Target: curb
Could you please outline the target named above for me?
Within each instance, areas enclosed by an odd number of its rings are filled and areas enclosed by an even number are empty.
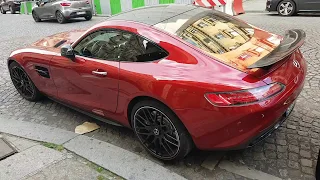
[[[33,140],[53,143],[63,145],[67,149],[100,166],[126,179],[132,179],[147,180],[158,179],[158,177],[162,177],[162,179],[185,180],[185,178],[154,162],[131,152],[106,142],[94,139],[83,135],[79,135],[72,132],[34,123],[15,120],[7,116],[0,114],[0,132]]]

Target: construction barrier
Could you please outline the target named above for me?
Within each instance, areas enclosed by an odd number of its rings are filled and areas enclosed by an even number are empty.
[[[244,8],[243,10],[242,0],[194,0],[193,4],[197,5],[198,6],[209,8],[213,8],[214,9],[228,14],[233,16],[245,13]]]
[[[237,15],[245,13],[244,9],[243,8],[243,1],[241,0],[234,0],[233,4],[233,8],[234,14],[232,15]]]
[[[27,1],[25,2],[21,2],[20,9],[20,14],[32,14],[32,8],[35,4],[37,2],[31,1]]]
[[[190,4],[194,1],[192,0],[92,0],[92,4],[94,4],[93,8],[96,15],[106,15],[110,16],[116,14],[126,11],[136,8],[142,7],[149,6],[164,4]]]

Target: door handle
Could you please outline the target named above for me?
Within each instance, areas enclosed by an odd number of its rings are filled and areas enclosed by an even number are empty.
[[[107,72],[102,72],[98,70],[96,70],[91,72],[93,73],[91,74],[96,75],[103,76],[107,76]]]

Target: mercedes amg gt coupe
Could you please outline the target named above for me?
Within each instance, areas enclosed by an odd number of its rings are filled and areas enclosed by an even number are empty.
[[[163,160],[174,160],[183,158],[195,147],[202,150],[233,149],[245,148],[253,145],[262,140],[281,125],[291,112],[294,107],[296,99],[302,90],[306,74],[306,63],[299,48],[304,43],[305,33],[296,29],[287,31],[284,36],[276,35],[250,25],[233,17],[217,11],[191,5],[163,5],[151,7],[140,8],[111,17],[104,22],[84,31],[78,30],[57,34],[40,40],[26,48],[15,51],[8,58],[8,66],[13,84],[22,97],[30,101],[36,101],[45,96],[103,121],[132,128],[143,146],[154,156]]]

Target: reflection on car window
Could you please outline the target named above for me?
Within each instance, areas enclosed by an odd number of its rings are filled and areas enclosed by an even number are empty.
[[[120,61],[143,62],[157,60],[167,56],[167,52],[163,50],[155,44],[141,37],[131,33],[122,31],[99,31],[93,33],[89,35],[80,42],[74,49],[75,53],[78,55],[93,58],[107,60]]]
[[[222,54],[236,49],[245,43],[250,40],[254,33],[252,28],[246,27],[242,27],[237,24],[232,22],[225,19],[221,16],[217,16],[213,14],[209,14],[195,21],[183,29],[179,31],[177,35],[186,41],[196,46],[201,49],[211,53]]]

